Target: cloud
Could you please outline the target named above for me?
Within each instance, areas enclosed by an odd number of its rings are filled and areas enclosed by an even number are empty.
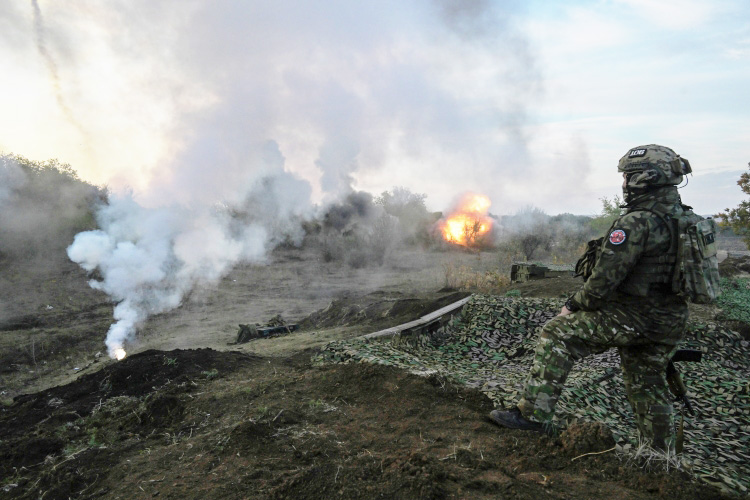
[[[651,24],[661,28],[677,30],[684,30],[693,29],[710,22],[715,15],[722,10],[721,2],[707,2],[699,0],[662,0],[658,1],[642,0],[615,0],[631,8],[635,14]]]
[[[60,97],[93,135],[88,156],[75,149],[80,140],[60,141],[48,131],[37,138],[38,148],[76,152],[77,158],[62,157],[76,166],[84,177],[116,188],[131,187],[140,200],[152,206],[162,202],[231,198],[235,185],[245,186],[264,172],[255,172],[267,141],[274,141],[286,159],[285,168],[309,181],[318,200],[358,188],[367,173],[413,159],[440,176],[459,164],[482,173],[506,168],[496,159],[510,157],[528,167],[526,126],[528,103],[539,96],[542,79],[526,37],[518,24],[524,7],[518,2],[467,1],[373,2],[181,2],[177,4],[144,1],[107,3],[80,1],[72,8],[44,1],[39,5],[51,37],[46,47],[59,66]],[[515,176],[517,165],[504,171]]]

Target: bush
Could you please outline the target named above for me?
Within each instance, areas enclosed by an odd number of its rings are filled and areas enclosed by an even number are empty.
[[[414,193],[404,187],[394,187],[392,192],[384,191],[374,202],[384,208],[385,213],[395,218],[398,222],[398,231],[400,235],[400,240],[410,245],[421,244],[427,246],[430,242],[430,227],[435,221],[434,215],[428,212],[425,203],[426,195]]]
[[[595,236],[602,236],[607,231],[617,218],[622,215],[622,210],[620,207],[622,201],[616,194],[612,200],[611,200],[606,197],[601,198],[602,206],[602,212],[590,221],[590,226]]]
[[[550,222],[550,217],[542,210],[532,206],[528,206],[511,216],[502,218],[503,231],[498,248],[503,252],[522,256],[526,261],[530,261],[540,251],[545,252],[550,250],[554,241],[554,229]]]

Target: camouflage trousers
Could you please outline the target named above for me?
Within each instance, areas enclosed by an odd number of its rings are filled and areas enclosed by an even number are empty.
[[[526,418],[546,423],[551,420],[566,379],[576,360],[617,346],[621,359],[621,365],[627,396],[633,410],[641,436],[649,445],[662,450],[673,449],[675,436],[672,398],[666,379],[666,367],[683,335],[687,319],[686,307],[671,307],[661,311],[646,311],[646,314],[636,313],[624,306],[613,305],[598,311],[579,311],[566,316],[559,316],[551,320],[542,328],[531,370],[518,407]],[[648,337],[640,332],[649,331]]]

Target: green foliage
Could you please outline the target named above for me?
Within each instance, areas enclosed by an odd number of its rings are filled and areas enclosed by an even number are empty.
[[[89,437],[88,446],[92,448],[99,447],[102,445],[102,442],[100,441],[96,431],[90,431],[89,433]]]
[[[0,155],[0,193],[3,206],[0,212],[0,254],[20,259],[28,260],[36,256],[41,256],[48,260],[50,254],[65,255],[61,251],[71,243],[75,234],[81,231],[97,228],[94,212],[96,205],[106,203],[108,195],[107,189],[95,186],[81,180],[71,166],[54,159],[42,162],[30,160],[17,155]]]
[[[404,187],[394,187],[392,192],[385,191],[373,201],[382,207],[387,214],[397,218],[406,244],[429,244],[429,229],[435,220],[433,215],[427,209],[425,204],[426,194],[414,193]]]
[[[323,407],[324,406],[324,402],[320,399],[315,399],[317,400],[310,400],[309,403],[309,407],[312,409],[319,409]]]
[[[204,377],[209,380],[211,380],[218,377],[219,373],[217,369],[216,370],[215,368],[210,370],[201,372]]]
[[[413,193],[406,188],[400,187],[394,187],[392,193],[388,191],[384,191],[380,196],[375,199],[375,203],[382,206],[389,215],[400,217],[411,212],[421,213],[427,212],[425,204],[426,194]]]
[[[521,294],[520,290],[514,289],[510,290],[509,290],[505,293],[505,297],[519,297],[522,295]]]
[[[721,294],[717,300],[717,305],[722,308],[721,319],[739,321],[750,324],[750,279],[742,278],[721,278]]]
[[[591,220],[589,224],[594,234],[601,235],[609,229],[609,228],[616,219],[622,215],[622,210],[620,206],[623,202],[617,194],[611,200],[606,197],[601,198],[602,206],[602,212]]]
[[[497,247],[502,251],[522,256],[527,261],[531,261],[538,252],[548,252],[551,248],[555,239],[554,228],[551,222],[551,218],[542,210],[533,206],[527,206],[511,216],[503,217],[502,224],[505,229],[503,239]]]
[[[743,236],[743,239],[748,248],[750,248],[750,200],[741,201],[737,207],[732,209],[727,208],[726,211],[717,215],[720,225],[724,227],[729,227],[737,234]],[[736,182],[740,187],[743,193],[750,195],[750,173],[746,172],[740,175],[740,179]],[[750,170],[750,162],[748,166]]]
[[[164,355],[163,360],[163,365],[166,366],[177,366],[177,359],[175,358],[170,358]]]

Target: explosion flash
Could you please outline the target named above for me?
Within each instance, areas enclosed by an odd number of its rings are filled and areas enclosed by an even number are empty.
[[[487,234],[492,228],[492,220],[487,214],[491,203],[488,197],[480,194],[469,193],[463,196],[455,209],[445,218],[438,222],[439,228],[445,241],[466,246],[476,243],[477,239]]]
[[[122,347],[114,349],[113,353],[113,357],[119,361],[120,361],[125,358],[127,354],[125,350]]]

